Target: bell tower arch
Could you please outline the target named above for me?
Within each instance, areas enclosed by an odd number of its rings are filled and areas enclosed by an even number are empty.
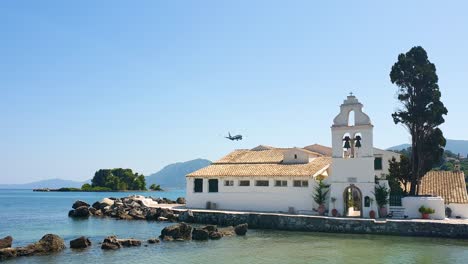
[[[356,198],[350,195],[349,186],[353,186],[356,190],[360,190],[360,197],[374,197],[373,193],[375,185],[373,135],[373,126],[369,117],[363,110],[363,106],[356,97],[351,92],[340,106],[340,111],[334,119],[331,127],[332,137],[332,157],[331,174],[328,180],[330,187],[330,199],[334,198],[337,209],[344,208],[346,212],[359,210],[360,217],[369,217],[368,212],[377,208],[366,207],[362,199],[351,199],[353,203],[348,202],[349,197]],[[345,197],[343,193],[349,194]],[[351,203],[353,208],[350,207]]]

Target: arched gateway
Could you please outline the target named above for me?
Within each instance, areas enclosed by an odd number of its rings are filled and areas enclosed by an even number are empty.
[[[363,216],[362,205],[362,194],[361,190],[357,187],[355,185],[351,184],[349,187],[345,188],[344,192],[343,193],[344,209],[343,214],[344,216],[353,217],[361,217]]]

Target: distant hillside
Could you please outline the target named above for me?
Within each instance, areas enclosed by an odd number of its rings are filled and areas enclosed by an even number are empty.
[[[180,162],[168,165],[159,171],[153,174],[146,177],[146,182],[148,187],[152,184],[159,184],[163,188],[185,188],[185,175],[197,170],[205,167],[211,164],[211,161],[203,159],[196,159],[190,161],[184,162]]]
[[[460,154],[460,155],[466,157],[468,154],[468,140],[457,140],[447,139],[446,150],[448,150],[455,154],[461,153]],[[410,144],[403,144],[395,146],[394,146],[387,149],[388,150],[400,150],[405,149],[411,146]]]
[[[67,187],[80,188],[85,183],[90,181],[81,182],[59,179],[47,179],[49,180],[45,180],[34,182],[23,184],[0,184],[0,189],[27,189],[46,188],[55,189],[63,187]]]

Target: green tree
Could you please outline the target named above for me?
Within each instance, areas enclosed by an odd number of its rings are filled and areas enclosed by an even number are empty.
[[[111,190],[146,190],[146,184],[144,175],[140,175],[137,173],[135,173],[130,169],[114,168],[116,169],[102,169],[96,172],[92,180],[92,186],[93,190],[97,188],[105,188]]]
[[[92,186],[88,183],[86,183],[82,185],[81,190],[86,191],[90,191],[92,188]]]
[[[162,191],[162,188],[159,186],[161,185],[151,184],[150,189],[154,191]]]
[[[390,161],[389,159],[389,174],[387,178],[390,186],[391,194],[399,194],[408,193],[408,185],[411,180],[411,164],[409,159],[406,155],[401,154],[398,162],[394,156]]]
[[[400,54],[397,61],[392,67],[390,74],[391,83],[398,85],[398,99],[402,105],[401,109],[392,114],[395,124],[403,124],[408,130],[412,139],[412,154],[410,159],[411,165],[411,185],[409,193],[411,196],[417,194],[417,189],[420,179],[433,167],[434,163],[441,159],[446,142],[442,132],[438,126],[444,122],[443,116],[447,114],[447,110],[444,105],[440,100],[441,95],[438,84],[438,78],[435,65],[429,61],[426,51],[421,46],[414,47],[405,54]]]

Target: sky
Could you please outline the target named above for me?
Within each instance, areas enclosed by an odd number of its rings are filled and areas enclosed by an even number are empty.
[[[468,1],[154,1],[17,1],[0,2],[0,184],[23,183],[53,178],[83,181],[91,178],[97,169],[123,167],[148,175],[171,163],[201,158],[216,160],[234,149],[255,147],[260,144],[282,147],[301,147],[315,143],[331,145],[330,126],[348,92],[353,92],[363,104],[374,125],[374,146],[382,148],[409,142],[410,137],[404,127],[394,124],[390,114],[400,107],[396,98],[397,87],[390,83],[389,73],[399,54],[419,45],[426,49],[430,60],[436,65],[443,102],[449,110],[445,123],[441,127],[446,137],[452,139],[468,139],[468,127],[466,106],[468,75]],[[231,142],[223,137],[229,132],[244,135],[244,140]]]

